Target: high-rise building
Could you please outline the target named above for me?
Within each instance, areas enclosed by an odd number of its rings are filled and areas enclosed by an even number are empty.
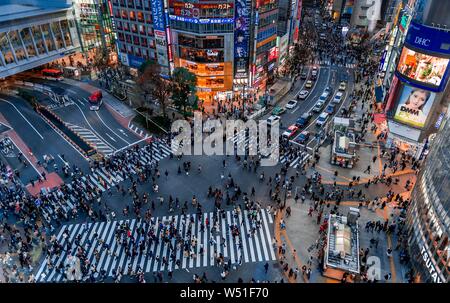
[[[0,76],[1,78],[13,75],[20,72],[40,66],[74,53],[80,50],[80,44],[78,35],[71,8],[71,2],[64,0],[23,0],[18,5],[16,1],[9,1],[5,0],[0,2]]]
[[[224,0],[219,3],[205,0],[180,1],[174,0],[167,1],[159,0],[111,0],[115,29],[117,33],[117,43],[120,61],[131,68],[138,68],[145,60],[156,60],[162,68],[162,74],[168,77],[175,67],[184,67],[196,74],[198,79],[197,92],[198,97],[205,105],[214,103],[220,100],[231,100],[234,96],[251,97],[264,94],[273,81],[273,75],[277,66],[281,41],[285,49],[286,40],[278,41],[278,0]]]
[[[387,48],[380,64],[380,71],[386,74],[384,79],[386,95],[383,100],[379,98],[380,103],[384,101],[383,108],[387,118],[387,138],[386,145],[390,147],[397,147],[416,157],[420,157],[439,128],[448,107],[448,101],[443,95],[448,84],[450,55],[450,33],[445,27],[450,25],[450,17],[447,13],[446,18],[437,12],[446,9],[446,2],[436,1],[411,0],[404,7],[402,17],[398,13],[396,35],[392,35]],[[433,20],[432,16],[438,18]]]
[[[440,132],[437,135],[422,168],[415,186],[413,190],[407,216],[408,238],[408,246],[411,262],[413,267],[416,280],[422,282],[448,283],[450,279],[450,245],[449,241],[450,231],[450,130],[450,122],[447,117],[442,124]]]
[[[73,8],[77,23],[83,52],[87,52],[93,49],[111,49],[115,46],[111,16],[108,0],[73,0]]]

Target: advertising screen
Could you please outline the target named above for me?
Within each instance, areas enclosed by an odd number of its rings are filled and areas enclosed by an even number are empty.
[[[398,63],[397,70],[400,74],[409,79],[433,88],[436,88],[440,86],[449,63],[449,59],[423,54],[410,49],[406,47],[404,47]]]
[[[425,123],[430,113],[436,94],[432,92],[417,88],[407,85],[405,85],[399,99],[396,111],[394,117],[394,119],[400,122],[419,128],[425,127]]]
[[[241,0],[237,0],[235,3],[235,20],[234,43],[235,71],[235,78],[247,78],[248,76],[249,52],[250,28],[250,13],[251,1]]]

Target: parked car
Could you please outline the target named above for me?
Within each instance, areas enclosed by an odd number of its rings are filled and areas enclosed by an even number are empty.
[[[299,136],[295,138],[295,142],[299,143],[300,144],[306,144],[308,141],[310,137],[310,132],[306,131],[302,131]]]
[[[288,109],[292,109],[296,107],[298,102],[297,100],[290,100],[286,105],[285,107]]]
[[[312,116],[312,114],[310,113],[303,113],[296,121],[296,125],[299,127],[305,127],[310,120]]]
[[[309,95],[309,91],[307,90],[302,90],[302,92],[301,90],[297,96],[297,99],[302,100],[307,99],[305,98]]]
[[[283,132],[282,136],[289,139],[295,135],[298,132],[299,128],[299,127],[294,124],[290,126],[289,126],[287,130],[284,132]]]
[[[323,126],[327,121],[329,117],[329,114],[325,112],[324,112],[320,114],[316,122],[316,126],[319,127]]]
[[[317,113],[321,112],[321,111],[323,108],[325,104],[325,101],[318,100],[320,101],[317,101],[315,105],[312,110],[313,110],[313,112]]]
[[[314,83],[310,80],[308,80],[305,85],[305,88],[311,88],[313,84]]]
[[[275,106],[275,107],[272,111],[272,115],[278,115],[282,114],[287,110],[284,107],[280,106]]]
[[[335,104],[339,104],[341,101],[343,96],[343,92],[337,92],[335,96],[334,95],[333,103]]]
[[[278,122],[278,124],[281,118],[280,116],[273,115],[271,116],[267,119],[267,125],[270,126],[271,126]]]
[[[325,112],[329,114],[330,114],[330,115],[334,113],[335,109],[335,105],[334,104],[330,104],[326,107]]]

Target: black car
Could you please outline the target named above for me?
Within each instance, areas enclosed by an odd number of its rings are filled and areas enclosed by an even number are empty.
[[[302,72],[301,77],[302,80],[306,80],[308,75],[307,76],[307,72]]]
[[[301,117],[296,120],[296,125],[299,127],[305,127],[310,120],[312,115],[311,113],[304,113]]]

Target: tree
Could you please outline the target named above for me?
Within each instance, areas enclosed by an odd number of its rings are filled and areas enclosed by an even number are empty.
[[[97,49],[97,51],[95,53],[93,61],[93,66],[99,69],[100,70],[102,70],[108,66],[109,60],[109,56],[108,52],[106,48],[101,48],[103,49]]]
[[[171,82],[161,77],[160,73],[161,71],[160,67],[158,63],[153,61],[148,61],[143,63],[139,69],[139,74],[138,78],[136,82],[139,90],[144,94],[144,99],[147,103],[148,99],[148,96],[152,96],[158,99],[160,107],[165,118],[167,115],[166,111],[169,101],[169,97],[171,93]]]
[[[295,73],[297,71],[309,61],[312,53],[311,52],[311,48],[307,47],[306,43],[297,43],[291,52],[289,52],[289,56],[287,59],[287,69],[291,75]]]
[[[186,109],[188,106],[195,107],[197,103],[196,89],[197,79],[196,75],[191,72],[185,68],[179,67],[174,70],[172,77],[172,86],[171,84],[172,92],[172,98],[175,105],[178,109],[183,111],[183,115],[186,116]]]

